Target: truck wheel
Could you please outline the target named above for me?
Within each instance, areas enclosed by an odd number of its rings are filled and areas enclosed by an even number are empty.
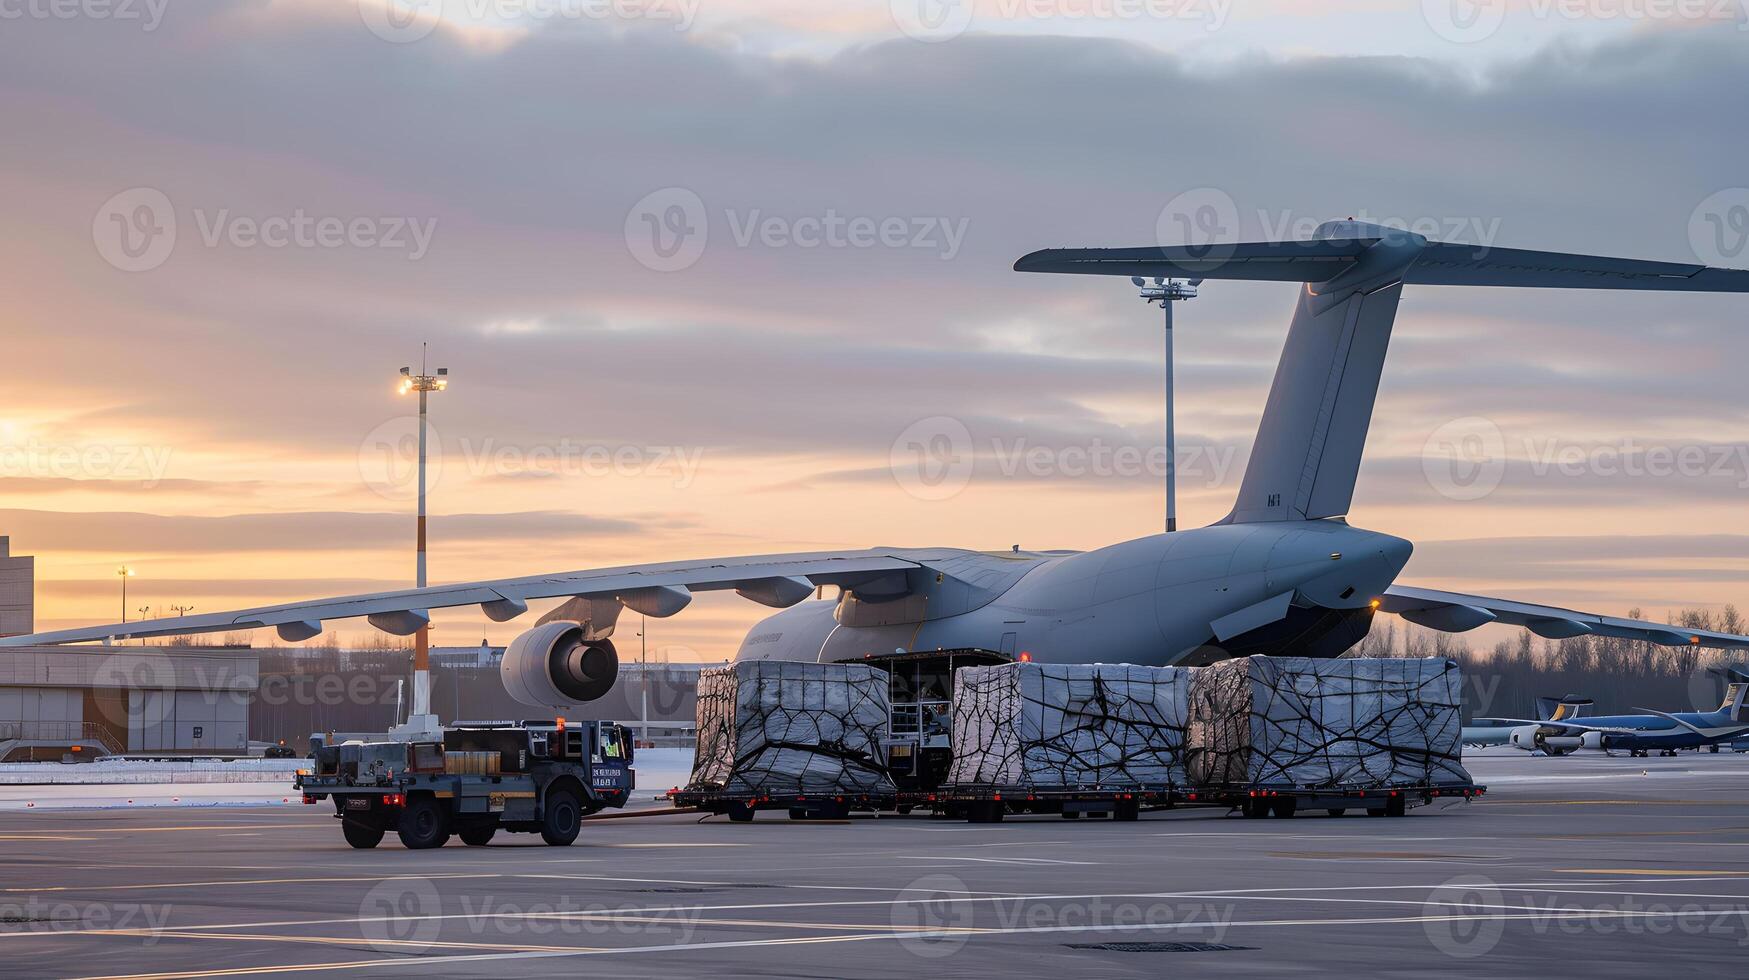
[[[551,846],[568,846],[575,840],[580,831],[582,807],[577,795],[573,790],[561,789],[548,793],[541,834],[544,841]]]
[[[458,835],[466,846],[485,846],[493,839],[498,828],[494,825],[468,827],[460,830]]]
[[[440,847],[447,843],[450,834],[448,816],[445,807],[432,796],[416,796],[408,801],[401,815],[398,827],[398,836],[407,849],[424,849]]]
[[[386,833],[381,826],[350,819],[342,819],[343,837],[350,846],[360,849],[370,849],[378,846]]]

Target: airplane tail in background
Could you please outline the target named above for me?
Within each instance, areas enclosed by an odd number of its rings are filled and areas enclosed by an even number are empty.
[[[1537,717],[1545,721],[1571,721],[1584,715],[1587,708],[1594,704],[1593,699],[1583,698],[1576,695],[1568,695],[1561,697],[1540,697],[1536,699]]]
[[[1749,292],[1749,272],[1700,266],[1437,242],[1409,232],[1356,221],[1322,224],[1311,241],[1106,249],[1053,249],[1027,254],[1015,264],[1016,271],[1295,282],[1304,284],[1234,508],[1220,523],[1256,523],[1340,517],[1348,512],[1401,290],[1405,284]]]

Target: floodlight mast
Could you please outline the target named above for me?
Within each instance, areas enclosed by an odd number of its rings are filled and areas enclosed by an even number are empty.
[[[425,353],[426,345],[422,344],[422,360],[420,374],[414,375],[409,367],[400,368],[399,393],[404,394],[417,391],[419,399],[417,483],[416,588],[424,589],[427,585],[426,547],[427,543],[427,513],[426,498],[428,397],[431,392],[447,390],[449,369],[440,367],[433,373],[427,373]],[[432,727],[430,716],[429,624],[418,628],[415,640],[412,710],[408,720],[411,725],[416,717],[428,727]]]
[[[1150,285],[1142,277],[1132,277],[1131,281],[1140,291],[1139,295],[1149,304],[1158,302],[1164,312],[1164,342],[1165,364],[1164,386],[1165,406],[1165,458],[1166,508],[1165,530],[1169,533],[1177,531],[1176,492],[1176,454],[1174,404],[1174,328],[1173,303],[1196,298],[1201,279],[1193,279],[1186,282],[1155,277]]]

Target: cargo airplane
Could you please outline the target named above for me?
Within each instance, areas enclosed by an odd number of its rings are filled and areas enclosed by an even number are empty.
[[[739,647],[738,658],[841,661],[905,651],[976,650],[1045,662],[1120,661],[1151,665],[1193,664],[1249,654],[1340,655],[1360,640],[1379,611],[1448,633],[1504,622],[1553,639],[1595,634],[1674,646],[1749,648],[1749,638],[1398,583],[1413,546],[1403,538],[1350,525],[1347,516],[1401,291],[1431,285],[1749,293],[1749,271],[1449,243],[1359,221],[1321,225],[1313,240],[1133,248],[1044,250],[1019,258],[1017,272],[1297,282],[1299,299],[1232,512],[1207,527],[1155,534],[1085,552],[989,552],[948,548],[882,548],[689,560],[582,570],[296,602],[234,611],[71,629],[0,640],[0,645],[63,643],[271,628],[288,643],[317,637],[329,621],[362,616],[383,632],[411,636],[440,608],[476,605],[495,622],[522,616],[536,599],[565,600],[512,642],[501,664],[507,690],[527,704],[561,708],[605,694],[618,670],[611,635],[622,608],[659,618],[681,612],[699,591],[731,590],[749,600],[782,610],[752,628]],[[817,587],[838,588],[837,599],[814,599]]]
[[[1646,708],[1633,709],[1641,714],[1585,717],[1582,722],[1572,714],[1557,713],[1540,721],[1498,718],[1476,719],[1474,724],[1506,729],[1505,744],[1529,751],[1542,751],[1550,755],[1562,755],[1579,749],[1624,750],[1640,758],[1654,751],[1666,756],[1676,756],[1678,749],[1706,747],[1717,753],[1718,747],[1749,735],[1749,672],[1738,666],[1708,669],[1728,682],[1723,701],[1715,711],[1670,713]],[[1464,729],[1467,745],[1471,726]]]

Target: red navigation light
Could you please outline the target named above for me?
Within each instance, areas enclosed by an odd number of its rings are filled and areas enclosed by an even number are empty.
[[[1024,651],[1020,653],[1018,658],[1019,662],[1032,662],[1032,655],[1028,652]]]

